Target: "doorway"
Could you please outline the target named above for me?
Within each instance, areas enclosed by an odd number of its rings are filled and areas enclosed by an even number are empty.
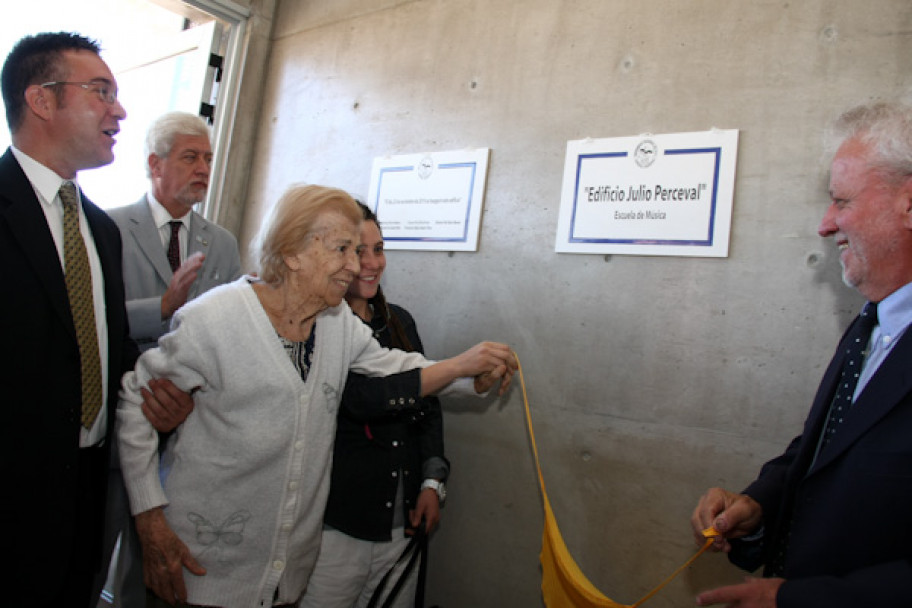
[[[143,145],[147,127],[157,116],[174,109],[203,115],[217,128],[215,111],[219,106],[220,84],[224,71],[229,67],[224,60],[236,24],[194,6],[202,3],[161,0],[33,0],[11,9],[13,18],[0,21],[0,55],[4,59],[16,41],[26,35],[47,31],[73,31],[98,41],[102,49],[101,56],[107,62],[118,81],[119,98],[127,113],[114,149],[115,159],[111,165],[80,172],[79,183],[90,199],[104,209],[134,203],[147,191]],[[0,129],[0,151],[10,144],[8,129]],[[218,163],[214,163],[211,192],[219,189]],[[213,128],[213,149],[218,157],[218,129]]]

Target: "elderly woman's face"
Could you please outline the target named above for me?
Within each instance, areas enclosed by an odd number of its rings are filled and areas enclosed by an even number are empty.
[[[316,225],[322,228],[309,242],[303,251],[286,259],[291,271],[298,274],[302,284],[309,287],[306,297],[314,297],[322,301],[326,306],[331,307],[339,305],[359,270],[358,250],[360,227],[337,212],[326,212],[318,218]]]

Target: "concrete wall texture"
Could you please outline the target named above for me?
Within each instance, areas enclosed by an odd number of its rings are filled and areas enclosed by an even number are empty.
[[[480,147],[492,148],[479,250],[475,253],[389,252],[385,287],[389,298],[413,312],[430,355],[443,358],[486,338],[509,342],[523,362],[549,496],[568,546],[586,575],[612,599],[631,604],[695,551],[688,520],[697,499],[711,484],[739,489],[799,431],[825,363],[862,299],[842,285],[835,247],[815,232],[826,204],[827,161],[821,148],[823,127],[846,107],[874,98],[912,98],[912,5],[906,0],[641,0],[279,0],[275,11],[241,240],[248,243],[265,211],[292,182],[327,183],[366,197],[375,156]],[[730,253],[726,259],[555,254],[554,241],[567,140],[706,130],[714,127],[740,130]],[[540,606],[541,503],[518,385],[505,399],[446,402],[446,440],[453,471],[441,528],[431,542],[428,606],[463,607]],[[691,605],[696,590],[741,579],[721,555],[708,555],[648,604],[656,608]]]

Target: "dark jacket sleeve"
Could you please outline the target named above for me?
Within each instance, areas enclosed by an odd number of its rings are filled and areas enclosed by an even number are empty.
[[[762,467],[758,478],[741,493],[748,495],[759,503],[763,511],[763,527],[772,530],[778,526],[778,512],[784,491],[789,469],[796,455],[801,436],[793,440],[783,454],[769,461]],[[769,536],[763,533],[746,539],[732,539],[731,544],[732,549],[728,556],[730,562],[741,569],[752,572],[761,567],[765,561],[765,551]]]
[[[420,396],[420,368],[383,377],[369,377],[350,372],[347,379],[342,399],[342,408],[345,415],[356,421],[366,422],[410,411],[420,410],[424,405]]]
[[[789,472],[798,452],[801,436],[794,438],[782,454],[763,465],[757,479],[742,492],[758,502],[762,507],[764,525],[768,526],[778,524],[779,510],[786,487]]]

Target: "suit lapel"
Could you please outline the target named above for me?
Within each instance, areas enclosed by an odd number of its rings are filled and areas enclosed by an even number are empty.
[[[912,376],[908,363],[912,358],[912,331],[907,330],[862,391],[834,437],[818,459],[810,474],[830,463],[844,452],[872,427],[881,421],[912,389]],[[836,386],[834,377],[830,386]],[[827,416],[825,411],[821,417]]]
[[[0,207],[0,211],[11,227],[10,231],[43,285],[56,312],[75,339],[75,329],[69,307],[63,271],[54,241],[47,223],[46,217],[33,188],[9,148],[0,161],[0,197],[6,199]]]
[[[199,214],[191,211],[190,228],[188,235],[188,257],[197,252],[202,252],[205,256],[203,264],[198,272],[198,276],[191,287],[188,293],[188,300],[192,300],[199,295],[200,287],[210,268],[213,262],[210,259],[209,252],[212,234],[207,221],[202,218]]]
[[[165,285],[169,284],[173,275],[167,260],[167,256],[162,244],[160,235],[150,210],[147,199],[143,197],[139,204],[132,205],[130,219],[130,233],[140,251],[145,255]]]
[[[104,222],[113,223],[105,212],[90,201],[80,189],[83,210],[91,232],[102,270],[103,294],[105,305],[105,321],[107,328],[109,370],[117,369],[120,350],[117,345],[120,338],[121,322],[117,315],[122,306],[123,296],[122,286],[118,285],[122,278],[122,267],[118,261],[122,255],[120,242],[111,238],[111,227],[106,231],[102,226]],[[108,416],[109,429],[114,419],[109,407]]]
[[[194,212],[191,217],[190,228],[188,235],[188,257],[196,252],[201,252],[207,256],[211,239],[211,233],[207,222],[199,215]]]
[[[116,252],[112,250],[111,243],[106,239],[101,237],[99,232],[101,219],[105,214],[101,209],[96,206],[85,196],[84,192],[80,188],[80,195],[84,212],[91,232],[93,236],[93,240],[101,262],[103,271],[107,274],[110,262],[112,256],[116,257]]]
[[[106,237],[101,227],[102,223],[107,217],[106,213],[89,200],[80,189],[83,210],[93,238],[94,245],[98,255],[102,270],[102,277],[107,311],[110,316],[112,308],[111,300],[110,283],[106,278],[118,276],[120,271],[116,264],[116,260],[122,255],[117,243]]]

